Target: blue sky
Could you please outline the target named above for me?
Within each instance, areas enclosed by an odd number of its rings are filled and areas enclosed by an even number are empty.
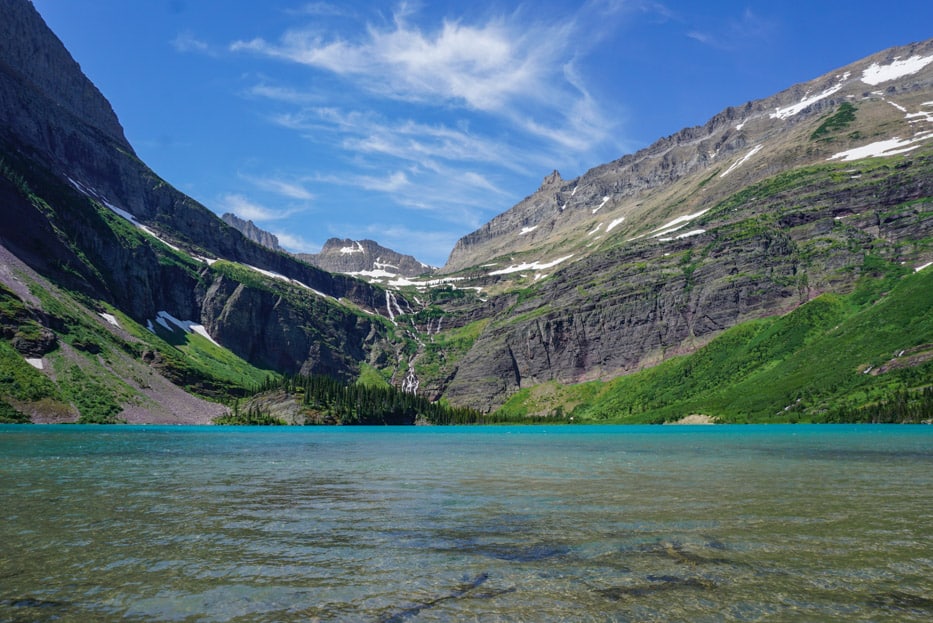
[[[403,2],[276,0],[33,0],[41,14],[113,106],[138,154],[163,178],[219,214],[230,210],[276,234],[289,250],[316,252],[328,237],[369,238],[434,265],[442,265],[456,241],[533,192],[554,168],[568,180],[688,126],[700,125],[728,106],[737,106],[823,74],[885,48],[933,37],[933,2],[908,0],[884,3],[853,0],[762,2],[655,0]]]

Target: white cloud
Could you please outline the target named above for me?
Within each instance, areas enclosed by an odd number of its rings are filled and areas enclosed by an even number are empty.
[[[242,177],[261,189],[291,199],[308,201],[315,198],[314,194],[307,190],[301,182],[297,181],[289,181],[271,177],[255,177],[247,175],[242,175]]]
[[[762,46],[772,39],[775,28],[774,22],[754,12],[750,8],[746,8],[741,15],[714,27],[712,32],[708,30],[693,30],[687,33],[687,37],[709,47],[723,51],[733,51],[750,46]]]
[[[233,42],[231,50],[248,52],[301,64],[345,79],[354,88],[374,96],[440,109],[451,107],[494,115],[541,139],[554,139],[558,147],[583,152],[614,137],[614,127],[584,86],[582,79],[569,69],[575,56],[594,43],[573,16],[538,22],[520,10],[508,16],[492,17],[478,24],[447,18],[433,29],[409,22],[413,12],[403,5],[389,25],[377,26],[370,24],[355,39],[345,35],[322,35],[319,30],[289,30],[275,43],[261,38]],[[255,94],[297,102],[299,93],[260,85],[254,89]],[[295,120],[280,116],[279,123]]]
[[[289,13],[317,16],[348,16],[353,14],[342,6],[326,2],[312,2],[296,9],[288,10]]]
[[[189,52],[199,52],[203,53],[209,51],[209,45],[203,41],[199,40],[193,33],[187,31],[179,33],[171,43],[175,50],[182,53]]]
[[[178,33],[174,39],[169,42],[176,52],[184,54],[192,53],[205,55],[211,57],[218,58],[226,51],[199,38],[192,31],[183,31]]]
[[[556,29],[531,25],[524,31],[511,27],[503,20],[493,20],[477,27],[454,21],[445,21],[437,32],[426,32],[408,23],[397,13],[393,28],[380,30],[370,25],[363,41],[355,42],[338,39],[325,40],[315,32],[295,30],[285,33],[277,45],[261,39],[233,43],[232,50],[247,50],[311,66],[345,76],[354,76],[365,89],[394,98],[421,101],[430,98],[459,101],[474,109],[486,111],[500,110],[516,97],[536,93],[548,75],[550,65],[558,60],[559,45],[566,37]]]
[[[289,231],[271,231],[277,238],[280,245],[289,251],[295,253],[311,253],[318,252],[322,244],[309,242],[302,237]]]
[[[387,176],[382,177],[362,176],[355,178],[355,181],[358,185],[367,190],[373,190],[390,193],[394,193],[412,185],[404,171],[398,171]]]
[[[294,209],[272,209],[255,202],[240,194],[231,193],[225,195],[220,199],[219,204],[222,211],[227,212],[231,212],[244,219],[255,221],[264,221],[277,220],[287,218],[298,211]]]
[[[553,157],[544,153],[524,153],[505,141],[472,133],[469,129],[457,129],[441,124],[427,124],[409,120],[388,120],[375,113],[356,111],[344,111],[331,107],[316,107],[294,112],[277,114],[269,118],[277,125],[305,133],[308,138],[315,141],[335,140],[341,148],[350,153],[376,155],[405,160],[425,169],[440,171],[441,162],[483,163],[525,174],[532,170],[553,166]]]

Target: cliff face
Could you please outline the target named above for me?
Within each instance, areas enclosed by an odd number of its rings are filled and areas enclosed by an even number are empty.
[[[3,17],[0,21],[0,71],[5,75],[0,84],[0,108],[8,129],[17,132],[31,147],[44,149],[51,154],[65,155],[68,148],[67,135],[63,141],[48,130],[66,128],[71,124],[80,124],[95,130],[127,152],[133,154],[132,148],[125,139],[122,127],[110,105],[100,92],[85,76],[59,39],[52,34],[31,3],[18,0],[1,0],[0,7]],[[44,114],[36,116],[34,107],[44,108]],[[55,116],[68,118],[56,126]]]
[[[353,378],[371,346],[385,339],[385,326],[369,319],[385,310],[385,293],[360,280],[323,271],[286,254],[253,242],[193,200],[168,185],[135,156],[109,103],[86,77],[28,0],[1,0],[0,39],[0,246],[36,277],[35,291],[64,291],[76,310],[117,309],[139,325],[153,327],[162,313],[214,330],[217,342],[259,367],[285,372],[312,371]],[[39,318],[52,318],[43,301],[32,301]],[[16,285],[17,276],[9,271],[0,276],[10,288]],[[165,362],[164,352],[157,358],[148,348],[150,362]],[[187,384],[187,372],[172,379]],[[57,334],[54,321],[45,328]],[[218,392],[216,382],[205,391]]]
[[[933,152],[900,163],[901,168],[864,164],[841,176],[836,170],[818,171],[791,181],[779,193],[765,185],[754,187],[743,201],[721,207],[702,224],[706,232],[662,243],[644,241],[597,252],[566,267],[490,323],[461,361],[445,393],[449,401],[493,409],[518,390],[554,380],[566,384],[614,377],[650,367],[674,355],[691,352],[740,322],[787,312],[825,292],[849,293],[859,278],[872,272],[870,257],[895,265],[922,266],[933,256],[930,240],[933,226]],[[731,220],[732,211],[743,211],[742,220]],[[857,188],[851,184],[854,175],[860,176]]]
[[[493,316],[467,352],[448,373],[444,395],[452,402],[493,409],[518,390],[553,381],[564,383],[611,378],[655,365],[673,355],[693,352],[726,329],[744,321],[784,313],[823,292],[848,293],[876,260],[895,266],[922,266],[931,259],[933,127],[933,40],[885,51],[775,96],[724,111],[704,125],[683,130],[640,151],[565,182],[555,171],[532,195],[458,242],[441,273],[500,297],[514,297],[504,314]]]

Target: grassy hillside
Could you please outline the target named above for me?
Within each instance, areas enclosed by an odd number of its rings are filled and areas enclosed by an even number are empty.
[[[933,269],[914,272],[868,259],[873,268],[848,297],[824,294],[784,316],[744,323],[729,330],[695,353],[669,360],[653,368],[608,382],[562,387],[553,384],[522,390],[511,398],[496,415],[501,420],[519,420],[542,414],[586,422],[655,423],[674,421],[691,414],[703,414],[724,422],[816,422],[926,419],[933,416],[931,393],[933,370]]]

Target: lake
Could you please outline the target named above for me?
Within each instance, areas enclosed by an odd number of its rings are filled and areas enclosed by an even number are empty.
[[[627,426],[327,428],[0,426],[0,621],[740,621],[933,621],[933,426],[786,426]]]

